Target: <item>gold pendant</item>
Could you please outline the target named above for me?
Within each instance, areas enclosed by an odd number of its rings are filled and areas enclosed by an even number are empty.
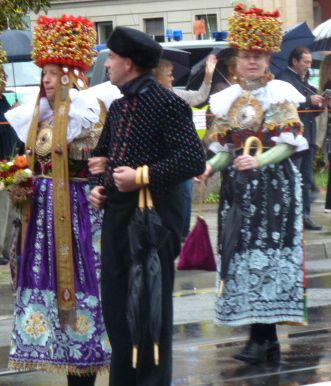
[[[48,127],[41,129],[37,136],[36,144],[35,147],[35,151],[38,156],[43,157],[47,156],[51,153],[52,145],[52,129]]]
[[[242,130],[252,130],[256,132],[259,130],[264,118],[264,113],[262,105],[250,92],[246,92],[241,96],[234,102],[230,108],[228,115],[228,119],[231,127],[234,128],[238,128]]]

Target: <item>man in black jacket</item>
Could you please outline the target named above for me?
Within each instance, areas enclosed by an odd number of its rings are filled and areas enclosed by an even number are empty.
[[[104,171],[102,185],[94,187],[91,193],[91,202],[97,207],[105,207],[102,232],[102,268],[101,287],[103,311],[108,334],[112,345],[111,386],[171,386],[172,350],[172,320],[173,316],[172,297],[174,278],[174,260],[179,252],[183,221],[181,191],[178,183],[205,172],[205,159],[203,150],[192,121],[192,112],[189,106],[179,97],[156,82],[150,72],[152,68],[157,66],[161,52],[161,46],[142,32],[124,27],[116,27],[108,42],[111,52],[106,64],[112,83],[120,87],[123,97],[114,101],[110,107],[103,131],[93,157],[89,162],[90,170],[93,175]],[[132,343],[126,316],[130,261],[128,226],[138,204],[138,191],[142,184],[136,184],[136,168],[146,164],[149,169],[149,188],[152,193],[156,209],[168,236],[159,251],[162,277],[162,321],[160,342],[160,364],[156,366],[153,359],[153,346],[148,328],[148,307],[144,303],[143,330],[136,370],[132,368]]]
[[[304,47],[297,47],[290,55],[288,68],[278,75],[277,78],[290,83],[302,94],[306,97],[306,102],[299,105],[299,110],[308,110],[298,114],[304,126],[304,136],[307,140],[309,144],[309,149],[298,154],[293,160],[301,171],[303,183],[303,200],[304,222],[304,228],[308,230],[322,230],[321,226],[314,224],[310,217],[311,197],[311,191],[314,185],[313,162],[316,151],[316,125],[315,118],[320,112],[308,112],[312,110],[320,109],[324,104],[325,100],[321,95],[317,95],[316,89],[312,86],[307,81],[312,62],[312,56],[310,50]]]

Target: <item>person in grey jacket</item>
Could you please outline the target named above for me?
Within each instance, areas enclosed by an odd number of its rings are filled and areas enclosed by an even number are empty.
[[[169,61],[165,59],[161,59],[158,67],[154,69],[154,73],[156,80],[160,83],[166,88],[171,90],[178,96],[186,102],[192,107],[197,106],[206,101],[209,95],[211,87],[212,81],[213,76],[217,62],[217,57],[214,55],[209,55],[206,62],[205,75],[200,87],[198,90],[186,90],[173,87],[174,76],[173,75],[173,64]]]

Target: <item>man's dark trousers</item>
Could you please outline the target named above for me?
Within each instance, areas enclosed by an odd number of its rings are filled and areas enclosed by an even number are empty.
[[[109,198],[109,204],[105,210],[102,231],[102,265],[101,288],[103,312],[106,326],[112,347],[112,359],[110,381],[110,386],[170,386],[172,371],[172,346],[173,302],[172,295],[174,280],[174,260],[179,251],[181,231],[183,225],[181,192],[179,186],[175,191],[169,192],[163,203],[159,202],[157,208],[163,223],[169,234],[159,253],[162,273],[162,325],[160,343],[160,366],[154,366],[153,343],[148,330],[148,305],[144,304],[144,314],[146,318],[144,324],[145,329],[142,341],[142,348],[138,353],[138,366],[136,370],[132,368],[132,342],[126,316],[129,272],[129,248],[127,230],[130,220],[137,206],[137,193],[118,193]]]

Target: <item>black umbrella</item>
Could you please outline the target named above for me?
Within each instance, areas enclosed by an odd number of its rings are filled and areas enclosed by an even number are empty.
[[[281,72],[287,68],[288,64],[288,60],[291,53],[294,49],[300,46],[308,47],[312,44],[314,40],[314,36],[312,32],[306,22],[304,22],[297,25],[290,29],[284,34],[281,46],[281,51],[272,55],[271,62],[270,71],[276,76]]]
[[[211,90],[213,90],[215,85],[219,83],[227,83],[230,87],[231,83],[228,79],[228,71],[227,67],[229,60],[237,55],[237,50],[233,48],[227,48],[215,47],[207,56],[193,66],[191,70],[189,79],[186,88],[188,89],[195,90],[199,89],[201,85],[204,78],[205,73],[205,69],[206,63],[208,56],[212,54],[216,56],[218,59],[213,76]]]
[[[32,42],[32,31],[15,30],[7,29],[1,33],[0,38],[3,48],[6,51],[8,60],[10,62],[18,62],[27,61],[31,60]]]
[[[173,65],[173,75],[175,79],[174,81],[174,85],[179,84],[177,83],[182,83],[185,78],[189,75],[190,71],[190,52],[182,50],[173,48],[163,48],[162,53],[162,58],[170,61]]]
[[[132,359],[133,367],[136,368],[138,357],[138,348],[141,338],[141,322],[142,318],[141,311],[141,304],[143,292],[143,255],[146,243],[144,239],[145,233],[145,220],[142,212],[138,208],[128,228],[131,258],[132,260],[129,275],[127,311],[127,318],[133,345],[133,357]]]
[[[155,364],[159,364],[159,341],[162,318],[162,286],[161,269],[158,251],[166,235],[159,216],[153,207],[152,200],[148,189],[142,188],[139,194],[139,207],[136,211],[129,225],[129,238],[132,263],[130,268],[127,310],[127,318],[133,345],[133,357],[132,359],[133,367],[136,368],[138,359],[138,351],[145,324],[145,316],[143,312],[146,308],[146,301],[148,304],[148,325],[154,344],[154,358]],[[146,290],[148,296],[143,296]]]
[[[315,39],[310,48],[313,51],[327,51],[331,50],[331,19],[328,19],[328,20],[321,24],[316,27],[313,31],[313,33],[315,37]]]
[[[221,235],[221,279],[219,289],[219,294],[222,295],[227,274],[231,258],[233,258],[239,237],[239,233],[242,225],[242,219],[241,204],[248,180],[254,174],[254,170],[248,170],[246,171],[237,171],[234,179],[230,187],[233,199],[232,204],[227,213]],[[257,146],[256,154],[260,154],[262,151],[262,144],[259,138],[252,136],[246,139],[243,152],[243,155],[249,155],[251,148],[251,146],[254,142]]]

